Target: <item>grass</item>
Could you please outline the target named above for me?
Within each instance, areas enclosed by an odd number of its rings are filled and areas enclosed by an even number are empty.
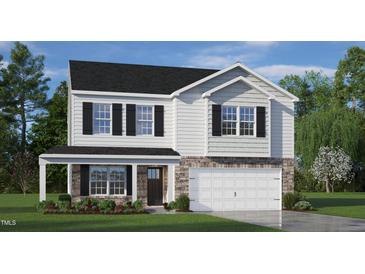
[[[25,196],[21,194],[0,194],[0,220],[16,220],[16,226],[4,225],[0,224],[0,231],[53,231],[62,232],[73,231],[77,232],[82,231],[114,231],[147,232],[264,232],[279,231],[270,228],[239,222],[224,219],[203,214],[193,214],[181,213],[174,215],[154,215],[150,214],[144,215],[45,215],[36,211],[35,206],[39,196],[35,194],[28,194]],[[58,196],[55,194],[48,194],[47,198],[56,201]]]
[[[348,217],[365,219],[365,192],[349,192],[327,193],[318,192],[316,193],[303,193],[306,197],[312,204],[316,211],[312,212],[321,214]]]

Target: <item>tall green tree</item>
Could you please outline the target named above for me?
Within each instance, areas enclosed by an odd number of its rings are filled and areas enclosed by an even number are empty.
[[[0,97],[4,105],[4,110],[14,116],[20,124],[20,151],[24,152],[27,144],[27,127],[29,123],[33,121],[43,107],[46,101],[46,92],[48,88],[47,82],[51,79],[45,77],[44,70],[44,56],[41,55],[33,56],[27,46],[19,42],[16,42],[10,54],[10,64],[5,68],[1,68],[3,87],[0,92]]]
[[[323,109],[328,107],[331,103],[331,96],[333,92],[333,84],[332,80],[321,72],[307,71],[303,77],[296,75],[286,75],[283,79],[279,81],[279,85],[293,94],[297,96],[300,100],[297,104],[296,102],[295,111],[296,117],[300,117],[309,113]]]
[[[308,114],[298,119],[296,123],[295,138],[295,153],[300,158],[304,168],[308,170],[312,166],[313,162],[317,155],[320,147],[324,146],[333,147],[341,147],[354,161],[359,162],[364,160],[365,152],[364,140],[365,133],[364,116],[360,113],[351,111],[348,107],[339,107],[333,106],[333,107]]]
[[[67,145],[67,107],[68,89],[66,81],[62,81],[55,91],[51,99],[49,99],[45,105],[46,112],[42,116],[38,116],[32,126],[29,136],[30,145],[29,146],[30,151],[35,155],[40,155],[50,148],[57,145]],[[65,165],[50,165],[47,169],[47,183],[49,183],[48,190],[58,192],[64,192],[66,187],[67,169]]]
[[[352,47],[347,50],[345,57],[341,60],[339,62],[335,76],[335,80],[336,96],[340,103],[345,105],[351,102],[351,107],[354,111],[358,105],[364,109],[365,109],[365,50],[359,47]]]

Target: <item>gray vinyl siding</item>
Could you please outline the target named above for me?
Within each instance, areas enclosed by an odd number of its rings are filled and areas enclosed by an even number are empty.
[[[269,101],[267,96],[261,92],[254,89],[242,82],[238,82],[234,84],[216,92],[209,98],[208,115],[208,156],[226,156],[249,157],[269,157],[270,153],[269,134]],[[254,107],[261,106],[266,107],[266,137],[258,138],[254,136],[212,136],[212,104],[219,104],[223,106],[225,105]]]
[[[204,83],[182,93],[176,100],[176,134],[177,132],[176,141],[176,150],[183,156],[200,156],[205,155],[206,149],[206,108],[204,100],[201,96],[205,92],[215,87],[242,75],[242,70],[238,69],[234,69],[230,71],[214,78]]]
[[[172,103],[170,99],[160,99],[131,97],[110,96],[80,95],[75,95],[74,93],[72,102],[74,111],[72,125],[73,125],[72,132],[73,132],[72,145],[77,146],[111,146],[120,147],[124,146],[129,147],[159,147],[172,148],[172,137],[173,133],[172,126],[173,121],[172,120]],[[91,135],[82,135],[82,102],[105,103],[111,104],[116,103],[123,104],[122,115],[122,124],[123,122],[122,136],[104,135],[99,135],[95,134]],[[126,104],[164,105],[164,137],[146,136],[126,136]]]
[[[290,98],[281,92],[278,91],[274,88],[268,85],[264,82],[251,75],[247,78],[259,86],[276,96],[276,100],[272,100],[271,113],[271,151],[272,157],[285,158],[294,158],[294,103],[291,98]]]

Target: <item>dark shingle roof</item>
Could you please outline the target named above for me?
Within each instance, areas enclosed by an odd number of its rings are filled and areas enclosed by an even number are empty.
[[[139,93],[163,94],[168,95],[181,88],[188,85],[218,71],[217,70],[176,67],[142,65],[110,63],[81,61],[76,61],[70,60],[70,71],[72,90],[104,91]]]
[[[153,155],[160,156],[179,156],[179,153],[170,148],[152,148],[118,147],[98,147],[76,146],[55,146],[46,151],[45,154],[79,154],[102,155],[144,155],[149,156]]]

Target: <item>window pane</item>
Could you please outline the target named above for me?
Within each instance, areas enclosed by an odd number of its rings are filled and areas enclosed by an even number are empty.
[[[152,117],[152,106],[137,106],[136,110],[137,112],[137,135],[152,135],[153,118]]]
[[[93,132],[94,134],[105,133],[110,133],[111,117],[110,111],[111,105],[109,104],[94,104],[93,107]]]
[[[240,110],[240,135],[254,135],[254,108],[252,107],[241,107]]]

